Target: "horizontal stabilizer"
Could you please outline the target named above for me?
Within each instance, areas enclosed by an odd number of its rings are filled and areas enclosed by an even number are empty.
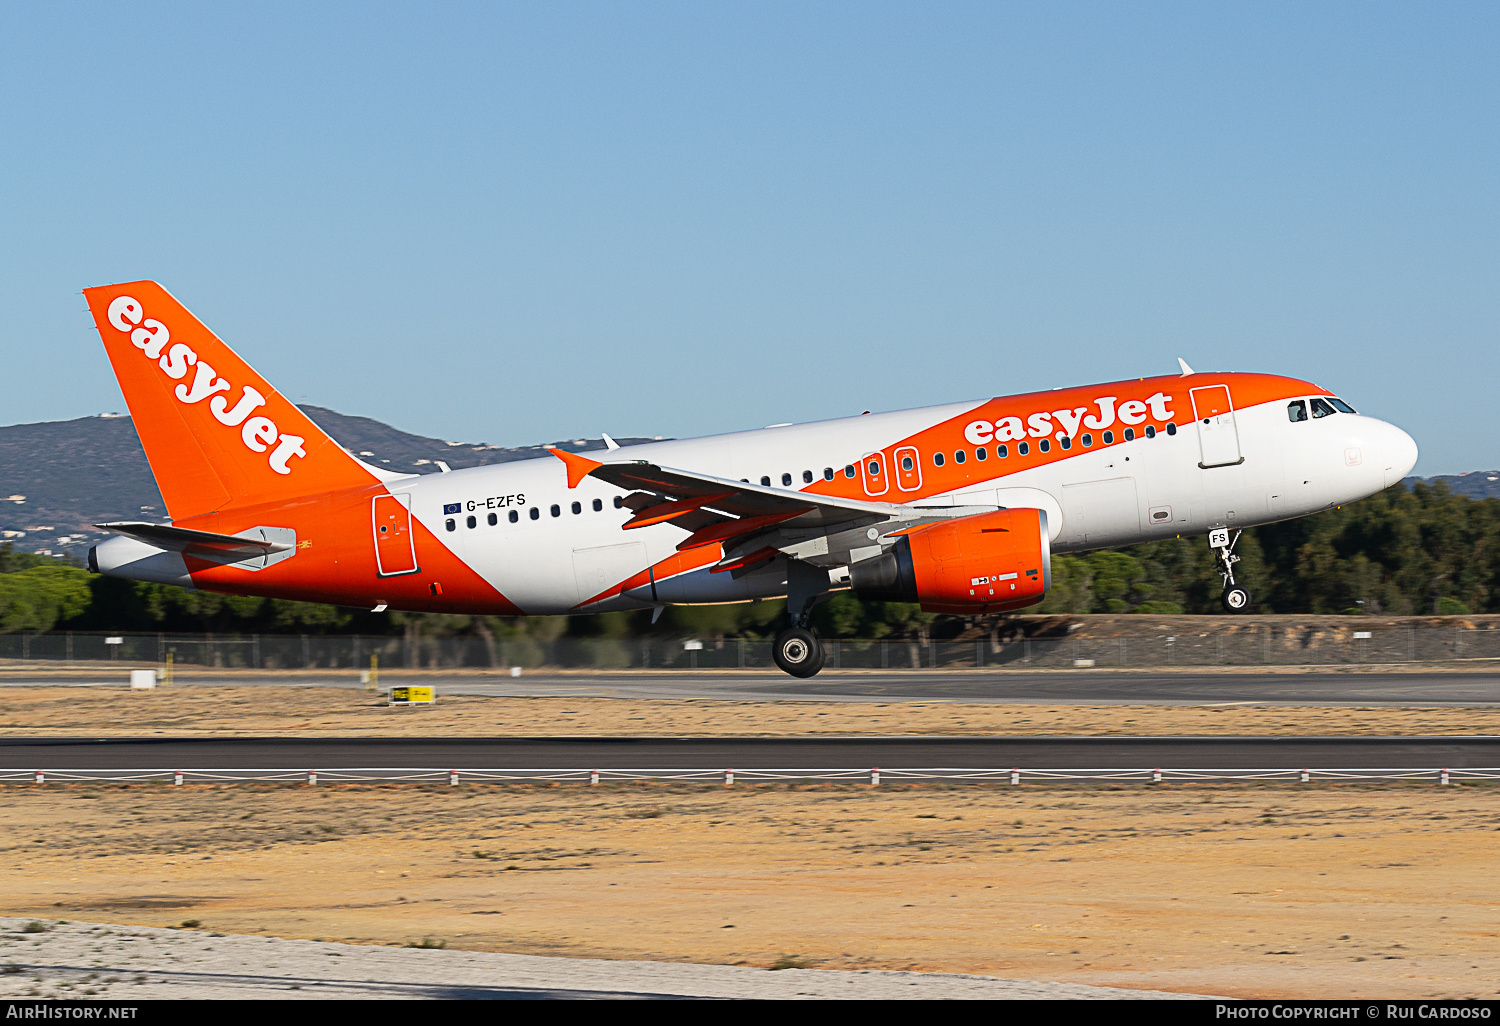
[[[168,551],[180,552],[217,562],[234,562],[268,556],[293,549],[296,542],[265,539],[263,530],[248,532],[249,537],[232,536],[145,522],[118,522],[94,525]]]

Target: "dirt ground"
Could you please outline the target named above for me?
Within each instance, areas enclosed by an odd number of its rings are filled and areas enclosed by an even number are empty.
[[[1500,812],[1494,787],[1417,785],[919,786],[714,787],[693,785],[499,786],[52,785],[0,789],[0,845],[9,866],[0,914],[383,944],[422,944],[519,953],[735,964],[927,970],[1249,997],[1490,997],[1500,993]],[[137,736],[1127,734],[1474,734],[1500,731],[1500,709],[1219,706],[1072,706],[443,697],[434,708],[388,709],[378,696],[352,689],[188,686],[137,693],[118,688],[7,688],[0,735]]]
[[[642,784],[537,786],[46,785],[6,787],[0,810],[0,844],[8,869],[0,914],[380,944],[423,944],[536,954],[834,968],[908,968],[1249,997],[1495,997],[1500,990],[1500,818],[1494,788],[1426,785],[1182,786],[722,787]]]
[[[774,702],[441,696],[433,707],[387,707],[382,697],[355,689],[300,687],[227,687],[191,686],[132,692],[122,688],[43,687],[6,689],[0,715],[0,736],[579,736],[1032,735],[1179,735],[1500,734],[1500,708],[1428,708],[1277,706],[1232,704],[1198,706],[1114,706],[926,703]]]

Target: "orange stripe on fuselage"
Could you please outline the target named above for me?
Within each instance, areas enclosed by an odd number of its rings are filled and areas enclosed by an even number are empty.
[[[1149,425],[1162,432],[1170,422],[1182,431],[1195,422],[1189,390],[1209,385],[1228,385],[1235,411],[1283,399],[1325,392],[1313,383],[1281,376],[1252,373],[1199,373],[1189,376],[1171,375],[995,398],[963,413],[862,455],[863,460],[877,452],[884,455],[884,474],[892,477],[885,492],[873,497],[864,491],[862,470],[851,480],[837,467],[834,481],[818,481],[800,490],[813,494],[904,503],[971,488],[1003,486],[1005,477],[1124,443],[1124,429],[1130,427],[1140,439]],[[910,492],[899,488],[896,450],[914,447],[921,462],[921,484]],[[1137,423],[1122,423],[1119,409],[1128,402],[1143,405],[1145,413]],[[1026,432],[1023,439],[1007,438],[995,441],[997,422],[1013,429],[1018,422]],[[1097,428],[1087,425],[1085,417],[1102,423],[1100,400],[1111,399],[1112,422]],[[1032,416],[1043,413],[1051,427],[1044,435],[1033,434]],[[985,442],[970,441],[965,430],[978,422],[989,427],[979,435]],[[1002,459],[996,454],[999,443],[1007,446],[1009,455]],[[1071,448],[1063,449],[1058,433],[1069,436]],[[1086,431],[1094,443],[1087,449],[1080,442]],[[935,466],[933,453],[943,453],[944,466]],[[975,449],[984,447],[988,459],[975,459]],[[1017,448],[1024,439],[1030,452],[1022,456]],[[1114,441],[1105,444],[1102,433],[1110,430]],[[1042,453],[1039,443],[1046,437],[1050,451]],[[1153,405],[1147,401],[1160,393],[1165,399]],[[1172,415],[1161,419],[1152,415],[1158,410]],[[963,464],[953,458],[960,451],[966,455]]]

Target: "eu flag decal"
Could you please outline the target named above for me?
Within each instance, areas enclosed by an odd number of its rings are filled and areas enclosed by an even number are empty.
[[[461,503],[444,504],[444,509],[443,511],[445,515],[461,513]]]

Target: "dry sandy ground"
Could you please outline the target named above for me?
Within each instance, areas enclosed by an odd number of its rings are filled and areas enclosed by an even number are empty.
[[[360,945],[90,923],[0,919],[0,999],[109,1000],[126,1002],[159,999],[380,999],[629,998],[691,997],[771,999],[1082,999],[1179,998],[1179,994],[952,974],[786,968],[782,970],[680,963],[565,958],[484,952]]]
[[[34,689],[6,688],[0,714],[0,736],[470,736],[660,736],[955,735],[1184,735],[1500,734],[1500,708],[1367,708],[1223,704],[1215,706],[1111,706],[941,703],[749,702],[583,698],[440,697],[433,707],[390,708],[378,695],[351,689],[302,687],[266,688],[194,686],[133,692],[122,688],[39,687]]]
[[[1500,821],[1493,788],[1386,785],[1220,786],[719,787],[639,784],[599,786],[14,786],[3,790],[0,843],[8,869],[0,915],[75,920],[380,945],[430,942],[469,951],[768,967],[783,959],[809,968],[914,970],[1246,997],[1495,997],[1500,988]]]

